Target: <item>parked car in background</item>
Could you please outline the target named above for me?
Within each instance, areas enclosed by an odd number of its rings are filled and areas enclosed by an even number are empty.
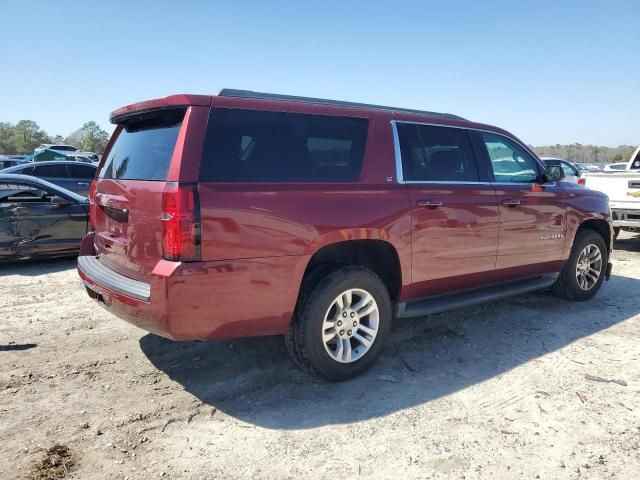
[[[47,162],[27,163],[1,170],[0,173],[30,175],[42,179],[83,196],[87,196],[89,192],[91,182],[96,175],[97,167],[92,164],[86,164],[70,161],[49,161]]]
[[[585,174],[574,164],[566,160],[553,157],[541,157],[541,160],[548,166],[556,166],[561,168],[564,174],[566,181],[582,185],[585,185]]]
[[[0,155],[0,169],[6,168],[20,164],[25,162],[25,155]]]
[[[97,164],[97,161],[96,161],[91,157],[84,155],[73,153],[68,155],[67,154],[69,162],[70,161],[74,161],[79,163],[96,164]]]
[[[89,206],[86,198],[46,181],[29,176],[0,173],[0,260],[17,260],[38,257],[64,256],[77,254],[81,238],[87,234]]]
[[[640,147],[638,147],[626,164],[624,171],[589,172],[586,178],[586,186],[591,189],[600,191],[606,194],[609,198],[615,234],[617,236],[620,230],[635,232],[640,232]]]
[[[48,149],[44,149],[33,153],[25,157],[25,162],[55,161],[74,161],[76,160],[65,153],[60,151]]]
[[[217,96],[177,95],[126,106],[110,115],[116,128],[91,189],[91,231],[83,241],[77,267],[89,296],[123,319],[162,336],[184,340],[284,334],[291,357],[304,369],[329,380],[343,380],[365,372],[381,355],[395,317],[415,317],[549,287],[566,299],[587,300],[593,297],[610,275],[611,219],[606,195],[563,181],[560,167],[546,167],[525,143],[500,128],[468,121],[455,115],[236,90],[223,90]]]
[[[620,163],[614,163],[606,165],[605,165],[603,170],[606,172],[607,171],[623,171],[627,169],[627,162],[624,162]]]
[[[85,161],[98,162],[100,157],[94,152],[82,151],[78,148],[74,146],[69,145],[42,144],[34,150],[34,153],[40,153],[46,150],[51,150],[63,153],[68,156],[81,158],[80,162],[81,161]]]
[[[25,157],[25,162],[33,162],[56,161],[69,161],[92,164],[95,163],[92,159],[83,155],[80,155],[76,152],[64,152],[46,149],[39,152],[31,154]]]
[[[68,154],[71,156],[78,156],[88,158],[90,161],[98,163],[99,159],[99,155],[93,152],[83,151],[79,151]]]
[[[75,152],[80,150],[73,145],[57,144],[40,144],[34,151],[34,153],[38,153],[46,149],[59,151],[64,152]]]

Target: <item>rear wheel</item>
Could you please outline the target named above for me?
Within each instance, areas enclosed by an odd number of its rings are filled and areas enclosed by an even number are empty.
[[[596,231],[580,229],[576,235],[570,256],[558,279],[553,287],[553,291],[560,296],[567,299],[582,301],[591,299],[597,292],[604,282],[608,263],[608,252],[604,239]]]
[[[362,267],[344,267],[319,277],[312,283],[308,283],[301,294],[291,326],[285,337],[288,349],[297,364],[304,369],[327,380],[335,381],[346,380],[362,373],[372,366],[381,354],[388,337],[392,321],[392,310],[388,292],[384,284],[376,274]]]

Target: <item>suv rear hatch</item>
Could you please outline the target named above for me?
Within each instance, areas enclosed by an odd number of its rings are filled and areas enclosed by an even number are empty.
[[[166,108],[158,108],[144,112],[128,112],[115,118],[118,124],[109,148],[102,161],[96,181],[91,193],[92,222],[95,229],[94,243],[99,261],[105,266],[125,276],[139,280],[147,280],[156,265],[164,256],[163,233],[163,192],[173,189],[167,181],[174,157],[179,158],[181,151],[176,148],[188,107],[182,106]]]

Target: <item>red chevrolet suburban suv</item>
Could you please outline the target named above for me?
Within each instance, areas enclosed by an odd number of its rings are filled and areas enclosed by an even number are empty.
[[[90,190],[91,231],[83,240],[77,268],[89,295],[116,315],[148,331],[176,340],[212,339],[281,334],[296,364],[328,380],[343,380],[364,372],[381,354],[395,317],[415,317],[549,287],[565,299],[590,300],[611,271],[612,228],[607,196],[562,180],[560,168],[545,166],[525,144],[506,131],[451,115],[354,103],[225,89],[215,96],[176,95],[129,105],[113,112],[110,120],[117,125]]]

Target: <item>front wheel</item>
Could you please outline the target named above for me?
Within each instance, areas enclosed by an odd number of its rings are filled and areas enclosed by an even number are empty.
[[[327,380],[334,381],[346,380],[362,373],[372,366],[381,354],[388,337],[392,321],[392,308],[388,292],[384,284],[376,274],[365,268],[354,266],[349,266],[334,271],[305,286],[302,292],[289,330],[285,336],[287,347],[295,362],[304,369]]]
[[[580,230],[576,235],[569,259],[553,287],[553,291],[558,295],[566,299],[582,301],[591,299],[601,287],[604,281],[608,264],[608,251],[604,239],[596,232],[592,230]]]

